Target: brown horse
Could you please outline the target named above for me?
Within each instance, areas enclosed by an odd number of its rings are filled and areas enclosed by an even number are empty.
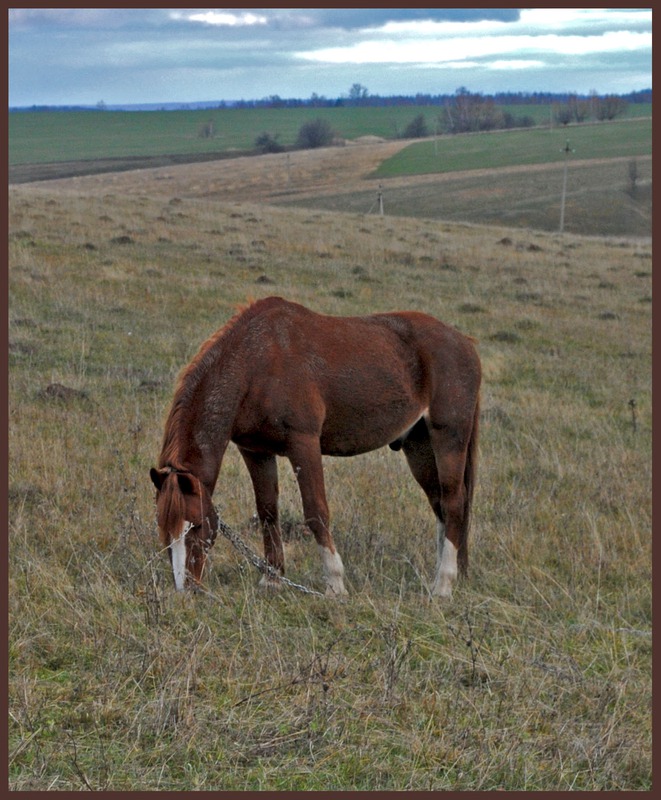
[[[267,563],[284,575],[284,555],[278,518],[278,482],[276,456],[287,456],[295,472],[303,502],[305,521],[319,545],[328,595],[345,595],[343,564],[330,532],[321,455],[352,456],[388,445],[395,450],[403,449],[413,475],[426,494],[437,519],[437,558],[433,595],[450,596],[458,565],[464,574],[467,568],[467,538],[475,475],[481,367],[472,339],[426,314],[410,311],[355,317],[323,316],[282,298],[270,297],[250,305],[207,340],[181,375],[167,420],[159,466],[149,471],[157,492],[157,518],[163,546],[168,548],[177,589],[200,584],[208,550],[216,538],[218,521],[211,499],[228,442],[237,445],[252,479]]]

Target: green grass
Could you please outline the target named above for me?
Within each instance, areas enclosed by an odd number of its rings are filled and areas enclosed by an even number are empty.
[[[387,216],[424,218],[448,221],[510,225],[520,228],[558,231],[563,180],[563,163],[548,165],[533,165],[520,169],[504,169],[486,174],[478,170],[455,174],[447,173],[432,181],[428,175],[378,184]],[[567,179],[565,230],[586,235],[633,236],[650,236],[652,231],[652,157],[637,158],[638,183],[632,192],[629,177],[629,159],[615,159],[597,163],[576,161],[569,165]],[[277,198],[278,203],[285,206],[348,212],[378,212],[376,187],[336,194],[321,193],[317,196],[300,199]]]
[[[205,154],[253,148],[256,137],[264,131],[279,135],[282,145],[294,145],[300,127],[304,122],[320,117],[328,120],[341,138],[352,139],[366,135],[394,138],[420,113],[424,115],[430,130],[434,130],[438,107],[399,106],[387,108],[218,109],[194,111],[140,112],[90,111],[82,112],[18,112],[9,114],[9,165],[20,165],[81,160],[181,154]],[[548,108],[543,106],[517,106],[509,108],[515,115],[529,114],[542,124],[548,121]],[[213,119],[216,133],[213,138],[200,138],[198,134],[202,125]],[[631,106],[628,114],[650,114],[650,106]]]
[[[507,229],[173,198],[23,187],[11,189],[9,356],[9,778],[12,791],[367,790],[651,790],[651,425],[651,246],[640,241],[551,235]],[[330,313],[357,313],[407,307],[428,311],[477,337],[484,369],[481,451],[471,539],[471,572],[449,605],[428,602],[435,550],[433,518],[401,455],[386,449],[352,459],[326,459],[326,479],[336,540],[347,570],[348,602],[336,603],[287,591],[268,597],[256,590],[257,574],[222,540],[215,545],[205,596],[176,595],[166,558],[158,549],[148,471],[159,453],[163,420],[178,372],[205,338],[234,313],[235,304],[275,292]],[[289,577],[318,589],[322,582],[316,548],[302,531],[295,477],[281,464],[281,491]],[[227,453],[215,497],[227,522],[260,548],[250,521],[253,505],[249,478],[234,448]],[[85,394],[57,402],[42,393],[54,381]]]
[[[592,159],[652,155],[652,123],[649,119],[547,129],[533,129],[442,137],[435,141],[426,141],[413,144],[385,161],[374,173],[374,178],[381,178],[521,165],[550,163],[563,160],[563,150],[568,139],[573,152],[569,158],[573,161]]]
[[[278,135],[282,145],[293,145],[303,122],[321,117],[328,120],[340,137],[351,139],[365,135],[375,135],[391,138],[422,110],[430,116],[437,113],[437,109],[421,109],[405,107],[379,109],[345,108],[257,109],[212,109],[201,111],[134,112],[24,112],[9,114],[9,163],[13,165],[101,158],[191,153],[200,154],[253,148],[256,137],[265,131]],[[203,139],[198,136],[199,128],[209,120],[213,120],[216,132],[213,138]]]

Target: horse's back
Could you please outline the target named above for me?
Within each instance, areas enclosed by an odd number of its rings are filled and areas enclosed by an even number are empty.
[[[278,298],[268,298],[253,305],[241,342],[241,360],[249,374],[250,391],[245,397],[237,423],[237,438],[246,445],[254,444],[256,432],[252,421],[259,421],[259,437],[267,435],[271,442],[284,442],[293,430],[318,434],[323,453],[346,456],[383,446],[399,437],[433,406],[440,408],[452,402],[468,407],[479,385],[479,362],[471,341],[455,329],[424,313],[407,311],[348,317],[321,315],[298,304]]]
[[[472,338],[432,316],[418,311],[399,311],[360,316],[334,316],[317,313],[299,304],[277,297],[269,297],[254,304],[250,328],[255,337],[247,336],[243,340],[256,370],[263,376],[273,370],[294,371],[330,385],[351,380],[356,383],[370,375],[381,375],[390,385],[400,381],[420,387],[443,376],[443,380],[464,381],[472,387],[480,382],[480,361]]]

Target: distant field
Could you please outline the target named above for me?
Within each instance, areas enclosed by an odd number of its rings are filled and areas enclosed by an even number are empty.
[[[300,126],[305,122],[320,117],[328,120],[341,138],[352,139],[369,134],[391,139],[401,133],[414,117],[422,113],[433,132],[440,108],[436,106],[401,106],[381,108],[224,109],[210,109],[198,111],[130,112],[93,111],[83,112],[17,112],[9,114],[9,165],[40,164],[55,162],[183,154],[202,155],[226,152],[233,149],[248,150],[253,147],[256,136],[265,131],[279,136],[279,141],[286,146],[294,144]],[[549,106],[502,106],[516,116],[531,115],[537,124],[547,123],[551,115]],[[650,116],[650,105],[631,105],[627,110],[628,117]],[[216,133],[212,138],[200,138],[200,128],[211,119]]]
[[[386,178],[408,175],[448,172],[519,165],[552,163],[563,159],[562,151],[568,139],[570,148],[575,151],[569,157],[575,161],[599,158],[631,157],[652,155],[652,123],[651,118],[619,122],[546,129],[531,129],[456,136],[444,136],[435,141],[426,140],[412,144],[382,163],[373,177]]]
[[[431,219],[479,224],[497,224],[548,231],[558,231],[564,166],[558,163],[487,170],[476,169],[443,174],[385,180],[379,185],[386,216]],[[649,237],[652,232],[652,157],[636,158],[638,181],[634,192],[629,186],[629,158],[573,162],[568,170],[565,230],[585,235]],[[283,198],[276,200],[280,205],[357,213],[377,212],[377,184],[370,186],[364,181],[360,190],[293,199]]]
[[[456,170],[375,178],[381,164],[395,164],[394,154],[421,149],[404,141],[298,151],[260,156],[218,158],[198,163],[173,164],[171,157],[146,159],[149,169],[130,169],[121,160],[117,163],[84,162],[10,168],[10,183],[49,178],[48,187],[103,196],[109,194],[158,196],[167,190],[171,197],[197,198],[206,202],[258,201],[272,204],[367,214],[378,213],[377,192],[381,191],[386,215],[486,224],[497,224],[551,231],[558,231],[563,173],[564,133],[577,150],[571,157],[568,171],[565,231],[587,235],[650,237],[652,224],[652,157],[648,123],[640,121],[572,129],[558,133],[536,130],[498,134],[463,135],[442,141],[456,149]],[[521,152],[534,153],[536,145],[539,159],[551,152],[552,163],[518,163]],[[426,163],[441,161],[434,155],[434,142],[427,142]],[[629,173],[632,161],[636,163],[637,179],[632,189]],[[490,150],[486,168],[480,168],[487,146]],[[637,149],[648,151],[648,155],[626,155]],[[546,142],[545,150],[540,149],[539,142]],[[597,153],[602,157],[587,158]]]
[[[107,112],[12,113],[9,120],[9,164],[41,163],[99,158],[191,153],[201,154],[225,151],[231,149],[247,150],[252,148],[256,137],[264,131],[279,135],[279,141],[285,146],[294,144],[301,125],[312,119],[323,118],[329,121],[340,137],[351,139],[366,135],[392,138],[419,113],[425,113],[431,122],[439,108],[394,107],[390,108],[355,108],[247,109],[224,109],[196,111],[140,112]],[[214,121],[215,135],[211,138],[199,138],[200,127],[210,120]]]

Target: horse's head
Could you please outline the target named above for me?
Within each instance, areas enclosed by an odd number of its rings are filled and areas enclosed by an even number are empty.
[[[157,490],[156,501],[159,532],[162,544],[167,547],[173,571],[176,590],[182,590],[187,586],[200,586],[208,551],[215,540],[218,528],[218,518],[208,490],[195,475],[187,471],[166,467],[150,470],[150,477]]]

